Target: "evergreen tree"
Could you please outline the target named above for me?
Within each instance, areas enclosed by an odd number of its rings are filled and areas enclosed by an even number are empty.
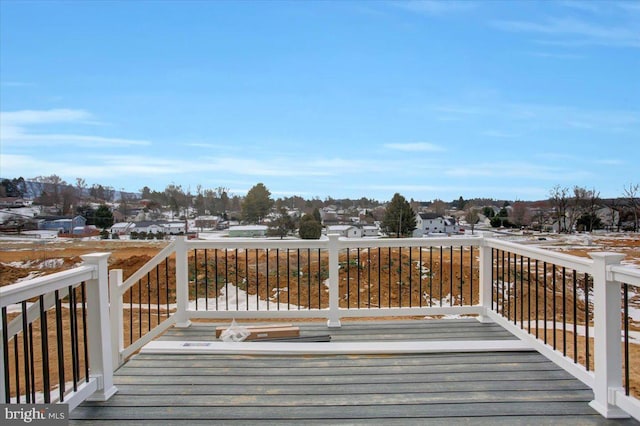
[[[271,236],[279,236],[281,240],[291,232],[295,230],[296,226],[295,222],[288,213],[288,211],[283,207],[279,210],[279,215],[277,219],[269,224],[268,235]]]
[[[404,236],[410,236],[416,228],[416,215],[409,203],[403,196],[398,193],[396,193],[387,207],[381,227],[383,232],[389,235],[395,234],[398,238]]]
[[[322,226],[320,222],[315,219],[313,215],[304,215],[301,220],[300,224],[299,231],[300,238],[305,239],[320,239],[322,232]]]
[[[107,205],[103,204],[98,207],[95,213],[95,218],[94,220],[95,226],[104,230],[109,227],[113,225],[114,221],[113,214]]]
[[[270,196],[270,191],[262,183],[258,183],[249,190],[242,204],[242,213],[244,221],[251,223],[259,223],[266,217],[274,203]]]

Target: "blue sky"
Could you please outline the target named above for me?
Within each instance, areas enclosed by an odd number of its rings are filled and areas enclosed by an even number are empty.
[[[594,188],[604,197],[621,196],[625,185],[640,182],[640,2],[624,1],[321,1],[317,2],[131,1],[0,1],[0,177],[31,177],[56,174],[72,184],[77,178],[134,192],[146,185],[158,191],[173,183],[187,189],[226,187],[239,196],[260,181],[276,196],[391,199],[395,192],[417,200],[485,197],[516,200],[545,199],[554,185]]]

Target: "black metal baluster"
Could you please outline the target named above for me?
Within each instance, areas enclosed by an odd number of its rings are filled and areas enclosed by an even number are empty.
[[[229,311],[229,296],[228,285],[229,281],[228,276],[228,251],[226,248],[224,251],[224,258],[225,280],[224,284],[225,292],[225,311]],[[267,291],[268,289],[268,249],[267,251]],[[267,309],[268,307],[268,298],[267,300]]]
[[[2,307],[1,310],[2,320],[3,364],[3,376],[5,391],[5,403],[11,403],[10,386],[9,352],[8,324],[7,311],[6,307]],[[16,366],[17,364],[17,356],[16,358]],[[18,370],[16,367],[16,371]],[[47,359],[48,362],[48,356]]]
[[[378,268],[378,308],[382,307],[381,306],[381,265],[381,249],[382,248],[378,247],[377,270]]]
[[[194,248],[194,275],[195,297],[195,306],[196,312],[198,309],[198,250]]]
[[[69,306],[70,327],[71,345],[72,367],[72,373],[73,391],[76,392],[77,390],[78,372],[77,365],[78,367],[78,352],[77,329],[77,321],[75,305],[75,293],[73,287],[69,285],[68,289],[69,295]]]
[[[506,300],[504,296],[507,292],[507,288],[505,287],[504,280],[504,250],[500,250],[500,252],[502,259],[500,270],[501,273],[500,278],[501,289],[502,305],[502,311],[499,312],[504,316],[505,310],[505,306]],[[507,319],[509,319],[508,316]]]
[[[300,249],[297,249],[297,302],[298,310],[300,310],[301,306],[301,296],[300,291],[301,274]]]
[[[45,404],[51,403],[51,383],[49,367],[49,329],[47,323],[47,313],[44,309],[44,296],[40,295],[38,302],[40,309],[40,348],[42,352],[42,382]],[[7,352],[7,342],[4,340],[6,328],[5,321],[5,307],[2,310],[2,330],[3,346],[5,349],[5,355]],[[6,369],[8,366],[8,360],[6,357],[4,362],[5,368],[5,391],[8,396],[9,394],[9,388],[7,380],[9,375]],[[87,340],[85,332],[85,347]]]
[[[523,256],[520,256],[520,327],[523,328],[524,324],[524,261]]]
[[[235,281],[236,301],[236,310],[239,310],[239,292],[238,271],[238,250],[236,247],[235,252]]]
[[[209,300],[208,281],[209,283],[208,265],[209,267],[208,258],[208,249],[204,249],[204,270],[205,278],[204,276],[205,296],[205,310],[208,311],[209,309],[208,305]]]
[[[160,287],[159,268],[159,264],[157,264],[155,268],[156,288],[156,308],[157,323],[158,325],[161,321],[160,312]]]
[[[168,319],[170,317],[169,300],[169,260],[167,257],[165,260],[165,277],[166,297],[166,315]]]
[[[443,248],[444,247],[440,246],[440,264],[439,262],[440,268],[439,274],[440,276],[440,290],[439,295],[440,299],[439,306],[442,307],[443,291],[443,271],[444,267],[443,262]]]
[[[556,273],[557,273],[555,263],[552,266],[552,295],[553,299],[552,301],[553,323],[553,348],[555,351],[556,347],[557,327],[556,320],[557,316],[556,297]]]
[[[464,279],[463,281],[464,275],[464,271],[463,267],[464,261],[464,252],[463,250],[464,248],[461,244],[460,249],[460,291],[459,295],[460,299],[460,306],[463,306],[463,285]]]
[[[450,288],[450,306],[454,306],[453,282],[453,275],[454,277],[453,270],[453,245],[451,245],[450,248],[450,257],[449,261],[450,265],[450,274],[449,279],[450,277],[450,284],[449,282]]]
[[[290,290],[291,292],[290,285],[290,250],[288,247],[286,250],[286,265],[287,285],[287,310],[290,310]]]
[[[360,289],[361,281],[360,264],[361,266],[360,259],[360,249],[358,246],[357,251],[357,262],[356,266],[357,286],[357,308],[360,309]]]
[[[22,337],[24,360],[24,372],[26,392],[25,398],[27,403],[32,403],[31,398],[31,382],[29,348],[29,339],[27,317],[27,310],[26,301],[22,301],[21,304],[22,332]]]
[[[151,293],[150,272],[151,271],[147,272],[147,306],[148,310],[147,313],[148,327],[148,331],[150,331],[152,327],[151,326]]]
[[[624,282],[622,286],[623,294],[623,303],[624,325],[624,366],[625,364],[624,373],[624,379],[625,395],[628,396],[630,395],[630,381],[629,346],[629,314],[628,291],[628,284]]]
[[[138,329],[139,333],[138,338],[142,338],[142,294],[141,290],[142,286],[142,281],[141,279],[137,281],[138,295]]]
[[[536,292],[535,301],[535,308],[536,334],[536,338],[539,338],[539,262],[537,258],[535,261],[535,294]]]
[[[585,273],[584,277],[585,285],[585,342],[586,340],[585,349],[585,360],[586,364],[585,367],[587,371],[590,371],[590,359],[589,336],[590,332],[589,331],[589,322],[590,324],[589,316],[590,318],[589,311],[589,274]]]
[[[31,378],[31,399],[34,404],[36,401],[36,392],[35,377],[36,373],[35,368],[35,362],[33,330],[33,324],[29,322],[29,359],[31,375],[30,380]]]
[[[82,282],[80,287],[81,289],[82,320],[83,334],[83,348],[84,352],[83,354],[84,358],[85,376],[85,382],[89,383],[89,366],[88,343],[87,316],[86,307],[86,283]]]
[[[56,304],[56,334],[57,344],[58,366],[59,390],[59,401],[64,403],[65,386],[64,347],[62,315],[62,308],[58,289],[54,293]]]
[[[527,315],[528,327],[527,329],[530,335],[531,331],[531,259],[529,256],[527,259],[527,295],[528,293],[527,300]]]
[[[474,261],[473,249],[473,245],[471,245],[470,248],[470,290],[469,294],[470,294],[469,304],[472,306],[474,305],[473,300],[473,277],[474,271],[473,267]]]
[[[388,306],[390,309],[391,305],[391,279],[392,259],[392,251],[390,246],[388,249],[388,302]]]
[[[433,248],[431,245],[429,248],[430,254],[430,258],[429,263],[430,261],[429,272],[429,307],[433,306],[432,296],[433,290],[432,291],[433,277],[433,255],[432,250],[433,252]]]
[[[368,308],[371,308],[371,262],[371,248],[367,248],[367,253],[368,273],[367,281],[368,291]]]
[[[219,288],[218,257],[218,249],[215,249],[214,254],[214,264],[215,286],[215,299],[216,311],[220,310],[219,309]],[[258,254],[256,248],[256,264],[257,266]],[[258,271],[256,269],[256,280],[258,276]],[[258,295],[258,291],[256,291],[256,295]],[[256,284],[256,288],[258,288],[257,286]]]
[[[403,282],[402,277],[402,247],[398,247],[398,256],[399,262],[398,273],[399,277],[398,290],[398,307],[402,308],[402,286]]]
[[[563,323],[563,355],[566,356],[567,347],[566,344],[566,268],[562,266],[562,301]]]
[[[509,251],[507,254],[507,320],[509,320],[510,322],[511,316],[511,286],[512,288],[511,281],[511,254]]]
[[[307,283],[307,294],[308,298],[307,302],[308,304],[307,309],[311,309],[311,250],[307,248],[307,262],[308,266]]]
[[[577,271],[573,269],[573,331],[574,359],[574,363],[578,363],[578,336],[577,325],[578,321],[577,312]]]
[[[129,297],[129,339],[130,337],[129,343],[131,344],[134,342],[133,337],[133,286],[128,289]]]
[[[423,267],[424,269],[423,262],[423,248],[421,245],[419,248],[419,267],[420,265],[419,272],[419,300],[420,302],[419,307],[423,307]]]
[[[246,309],[248,312],[249,308],[249,259],[248,261],[249,255],[249,249],[245,249],[244,251],[245,265],[245,277],[246,293],[245,298],[246,296]]]
[[[408,272],[409,278],[408,276],[409,284],[409,307],[412,307],[412,274],[413,270],[412,259],[412,248],[414,247],[409,247],[409,261]]]
[[[16,392],[16,403],[20,404],[21,400],[20,375],[19,369],[20,371],[19,362],[19,353],[18,334],[15,334],[13,338],[14,342],[14,350],[15,370]],[[9,392],[6,393],[9,395]]]
[[[321,281],[321,274],[322,270],[321,265],[321,253],[320,249],[317,249],[318,259],[318,309],[321,309]]]
[[[543,262],[543,295],[544,317],[544,343],[547,344],[547,312],[548,308],[547,299],[547,262]]]
[[[276,248],[276,297],[277,309],[279,312],[280,308],[280,271],[279,273],[280,265],[279,248]]]

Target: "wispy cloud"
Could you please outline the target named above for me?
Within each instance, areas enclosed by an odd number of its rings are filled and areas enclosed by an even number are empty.
[[[72,124],[83,125],[94,125],[99,123],[91,113],[80,109],[52,109],[50,110],[26,110],[6,112],[0,112],[0,140],[5,146],[16,145],[24,146],[26,145],[37,146],[62,144],[82,146],[115,146],[150,145],[149,141],[81,134],[74,134],[47,132],[34,132],[32,128],[44,125]]]
[[[538,34],[554,37],[546,42],[574,45],[594,45],[618,47],[640,47],[640,32],[637,28],[624,26],[608,26],[598,25],[574,18],[549,18],[542,22],[507,20],[492,21],[491,26],[505,31]]]
[[[411,0],[407,1],[394,1],[389,3],[395,6],[412,12],[416,12],[429,15],[441,15],[456,12],[467,11],[475,9],[477,5],[475,2],[469,1],[463,1],[451,0],[447,1],[437,0]]]
[[[445,175],[461,178],[483,177],[510,178],[523,178],[541,180],[560,180],[564,181],[568,180],[585,178],[591,175],[589,172],[581,170],[573,170],[532,163],[511,161],[511,162],[482,163],[452,167],[445,171]]]
[[[0,86],[5,87],[27,87],[34,86],[34,84],[32,83],[17,81],[2,81],[1,83],[0,81]]]
[[[384,147],[394,150],[409,152],[442,152],[446,150],[442,147],[433,143],[425,142],[417,142],[415,143],[395,143],[385,144]]]
[[[496,130],[488,130],[483,132],[482,131],[482,135],[490,137],[499,138],[515,138],[519,137],[519,135],[514,133],[512,133]]]

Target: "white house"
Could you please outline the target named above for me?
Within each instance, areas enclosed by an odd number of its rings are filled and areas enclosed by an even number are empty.
[[[241,225],[237,226],[229,226],[229,237],[266,237],[268,227],[264,225]]]
[[[455,218],[440,216],[434,213],[418,213],[416,216],[416,228],[413,232],[413,237],[420,237],[432,234],[438,234],[442,233],[447,234],[455,234],[460,232],[460,228],[456,223]]]
[[[354,238],[360,238],[363,236],[363,232],[362,228],[350,225],[331,225],[327,227],[327,234],[338,234],[343,237]]]

